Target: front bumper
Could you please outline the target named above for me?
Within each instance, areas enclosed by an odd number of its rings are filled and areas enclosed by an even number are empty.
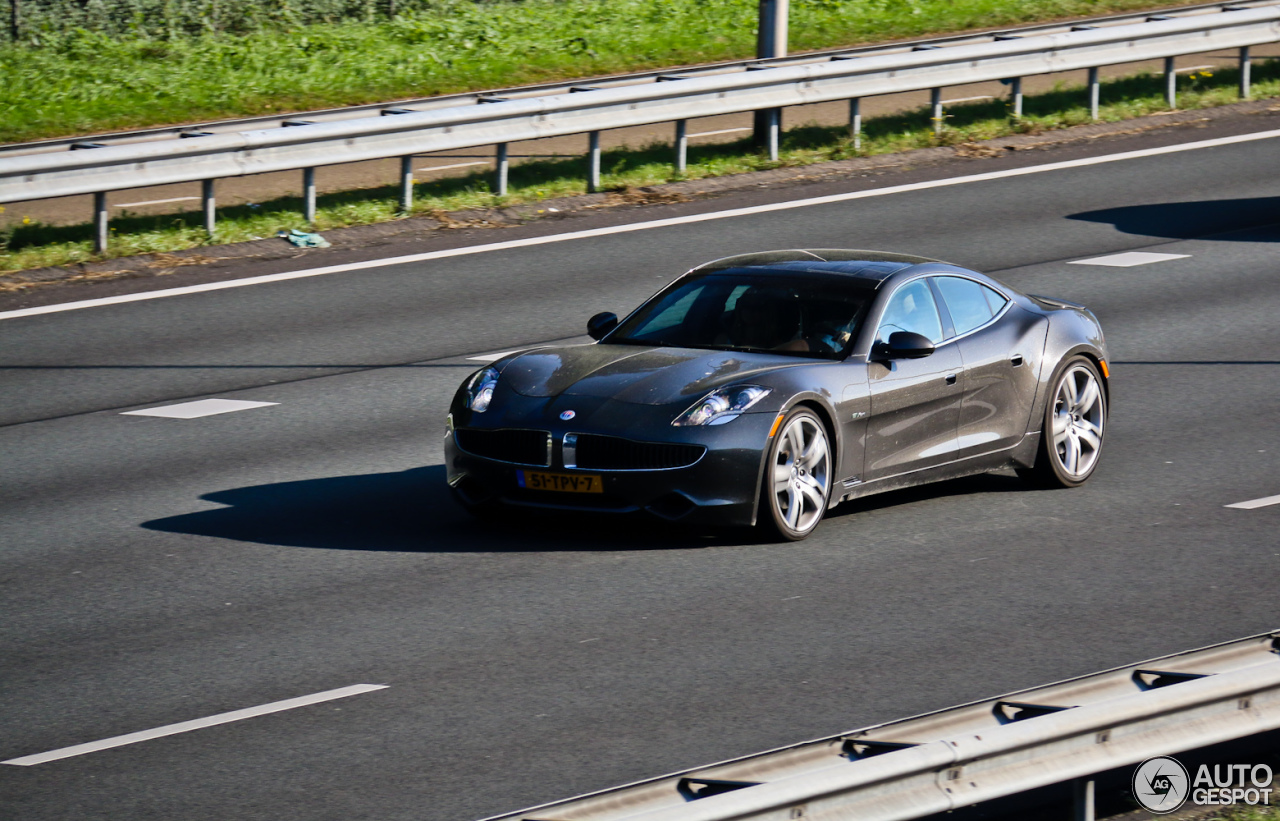
[[[764,453],[776,412],[747,413],[724,425],[696,427],[675,427],[670,424],[673,414],[670,408],[629,404],[607,400],[568,421],[559,420],[560,405],[579,407],[590,404],[581,398],[562,398],[508,404],[502,413],[473,414],[463,410],[451,418],[462,428],[489,430],[538,430],[550,433],[551,446],[545,464],[515,463],[464,451],[456,431],[449,429],[444,445],[448,484],[467,503],[476,507],[489,503],[560,510],[617,513],[643,512],[666,520],[695,525],[737,526],[754,524]],[[706,452],[694,463],[684,467],[653,469],[611,469],[566,467],[565,434],[592,434],[622,438],[635,442],[686,444],[706,447]],[[520,471],[538,471],[581,476],[600,476],[603,493],[578,493],[536,490],[521,486]],[[512,404],[529,405],[513,409]]]

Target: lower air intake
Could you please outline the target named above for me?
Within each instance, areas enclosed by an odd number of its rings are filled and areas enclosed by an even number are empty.
[[[460,449],[477,456],[517,464],[536,466],[548,466],[550,462],[550,435],[548,431],[513,429],[498,429],[492,430],[459,428],[456,432],[456,440]]]
[[[615,470],[654,470],[680,468],[695,464],[707,450],[704,446],[675,443],[661,443],[639,442],[617,437],[589,434],[578,434],[576,441],[576,467],[580,469]]]

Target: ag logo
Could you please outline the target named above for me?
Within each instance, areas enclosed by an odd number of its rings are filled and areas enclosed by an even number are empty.
[[[1132,791],[1135,798],[1143,808],[1155,814],[1167,814],[1180,808],[1186,802],[1190,789],[1190,780],[1187,771],[1183,765],[1175,759],[1167,756],[1148,759],[1138,766],[1133,776]]]
[[[574,418],[576,414],[574,410],[564,410],[559,416],[560,420],[568,421]]]

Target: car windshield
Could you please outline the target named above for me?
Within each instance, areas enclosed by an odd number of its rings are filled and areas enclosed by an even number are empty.
[[[844,359],[874,294],[873,285],[845,276],[790,271],[768,272],[757,269],[733,269],[683,278],[648,301],[606,338],[611,343],[766,352],[827,359]]]

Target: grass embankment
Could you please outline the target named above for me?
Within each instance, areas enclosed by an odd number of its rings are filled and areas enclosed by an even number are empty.
[[[430,5],[389,19],[308,25],[293,23],[283,2],[274,28],[238,34],[208,32],[197,36],[137,28],[129,36],[86,28],[35,32],[20,44],[0,47],[0,143],[155,125],[347,105],[752,56],[755,48],[757,0],[524,0],[520,3],[437,0]],[[1156,6],[1161,0],[792,0],[790,45],[793,51],[838,46]]]
[[[928,109],[866,120],[860,149],[854,150],[847,128],[803,125],[784,132],[778,163],[771,162],[745,141],[716,145],[690,145],[686,174],[673,174],[671,145],[654,145],[605,151],[601,162],[605,187],[620,190],[680,179],[696,179],[778,167],[793,166],[1068,127],[1090,121],[1083,86],[1061,86],[1050,92],[1025,98],[1023,118],[1013,121],[1004,100],[959,105],[947,111],[944,133],[934,135]],[[126,214],[113,219],[110,257],[159,252],[273,236],[277,230],[302,226],[300,198],[284,198],[261,204],[220,209],[217,236],[211,240],[202,232],[199,212],[147,217]],[[490,192],[488,171],[416,185],[414,214],[520,204],[585,192],[583,157],[527,162],[512,168],[510,194],[500,198]],[[18,223],[0,233],[0,273],[92,260],[91,225],[52,226]],[[388,187],[320,196],[315,230],[396,220],[398,188]],[[1116,121],[1169,110],[1163,98],[1163,77],[1145,74],[1102,83],[1101,120]],[[1212,107],[1237,101],[1238,73],[1231,69],[1211,75],[1202,71],[1180,80],[1179,106],[1184,109]],[[1254,65],[1254,97],[1280,96],[1280,60]]]

